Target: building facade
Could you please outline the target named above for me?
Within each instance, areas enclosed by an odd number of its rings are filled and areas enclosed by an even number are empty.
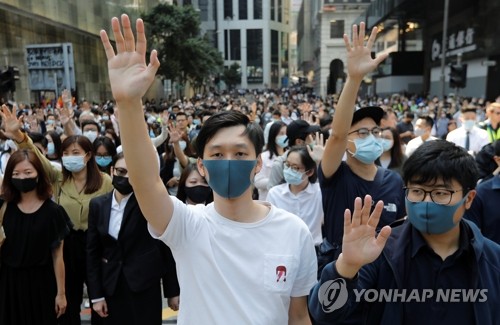
[[[0,0],[0,27],[3,31],[0,36],[1,60],[4,66],[14,66],[19,68],[20,79],[16,83],[15,93],[5,94],[6,99],[14,99],[21,102],[37,103],[54,98],[69,84],[77,97],[97,102],[112,97],[107,72],[107,60],[100,39],[99,33],[101,29],[110,30],[110,18],[125,12],[135,12],[147,10],[159,2],[151,0],[113,0],[109,1],[89,0],[82,1],[76,0]],[[63,65],[54,58],[60,57],[52,50],[32,50],[28,56],[28,48],[43,48],[50,43],[55,50],[63,44],[70,44],[71,53],[65,53],[72,61],[74,80],[69,81],[64,74],[56,73]]]
[[[289,69],[289,44],[290,22],[290,0],[186,0],[178,1],[179,5],[191,4],[200,11],[202,33],[206,34],[214,46],[218,48],[222,55],[225,68],[229,68],[232,64],[236,63],[240,66],[241,80],[239,87],[246,89],[269,88],[279,88],[288,83]]]
[[[298,65],[302,67],[302,72],[309,82],[315,93],[322,96],[339,93],[345,80],[344,66],[345,60],[345,45],[343,39],[344,32],[350,36],[351,26],[356,20],[368,7],[372,0],[303,0],[303,14],[299,16],[304,21],[299,21],[299,51],[302,55]]]
[[[407,91],[414,94],[419,87],[422,94],[432,96],[442,96],[451,93],[472,97],[482,97],[491,100],[500,95],[500,44],[496,41],[500,28],[496,22],[500,13],[500,0],[451,0],[447,11],[448,23],[445,33],[445,43],[443,43],[443,35],[445,10],[444,1],[375,0],[364,14],[359,17],[358,21],[367,21],[369,27],[378,26],[384,30],[377,39],[377,52],[389,51],[393,53],[394,61],[384,63],[376,78],[376,90],[383,89],[382,93]],[[467,65],[466,88],[450,88],[450,66],[458,63]],[[411,74],[398,72],[405,71],[408,66],[420,66],[420,75],[415,69]],[[420,53],[421,59],[416,60],[406,59]],[[444,66],[442,61],[443,45],[445,45],[445,53]]]

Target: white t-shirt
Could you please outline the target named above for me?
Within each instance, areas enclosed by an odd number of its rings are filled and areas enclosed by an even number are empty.
[[[306,296],[316,282],[317,262],[311,235],[305,223],[294,215],[272,206],[266,218],[254,223],[242,223],[233,221],[223,217],[216,212],[213,203],[207,206],[201,205],[186,205],[172,196],[174,205],[173,216],[165,232],[157,238],[151,233],[153,237],[161,240],[170,247],[176,262],[178,278],[183,297],[177,324],[288,324],[288,316],[290,297]]]
[[[296,195],[290,191],[288,183],[278,185],[270,189],[267,197],[267,201],[274,205],[297,215],[306,223],[313,237],[314,244],[317,245],[321,244],[322,240],[322,236],[321,227],[324,217],[322,202],[322,196],[320,187],[318,182],[314,183],[309,183],[305,189]]]

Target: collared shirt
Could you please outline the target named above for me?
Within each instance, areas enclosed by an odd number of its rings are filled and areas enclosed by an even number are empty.
[[[489,139],[488,135],[486,131],[474,126],[472,130],[470,131],[469,136],[469,151],[476,153],[480,151],[482,147],[489,143]],[[446,140],[454,143],[458,146],[465,148],[466,142],[467,132],[463,126],[452,131],[447,135]]]
[[[281,184],[271,188],[267,196],[267,201],[279,208],[283,209],[296,215],[304,221],[308,227],[313,237],[314,244],[319,245],[322,241],[321,225],[322,225],[324,216],[323,211],[321,190],[318,182],[314,183],[309,183],[307,187],[299,193],[295,194],[290,191],[289,184]]]
[[[407,145],[406,144],[405,155],[408,157],[410,157],[417,148],[421,146],[424,142],[421,136],[419,136],[409,141]],[[433,136],[429,136],[425,142],[430,141],[437,140],[437,138]]]
[[[113,238],[118,239],[119,231],[120,231],[124,212],[126,205],[132,194],[131,193],[123,197],[119,204],[116,198],[116,189],[113,192],[112,198],[110,218],[108,232]]]
[[[445,297],[452,298],[451,289],[473,289],[471,266],[475,264],[473,250],[470,243],[471,237],[463,221],[460,226],[459,249],[444,260],[430,248],[420,232],[412,227],[410,248],[411,252],[408,270],[404,280],[405,286],[408,290],[417,289],[421,295],[424,289],[432,289],[433,297],[427,299],[423,302],[405,302],[404,324],[438,324],[442,323],[453,324],[475,324],[473,303],[467,302],[445,302],[443,296],[437,299],[439,290]],[[461,294],[459,300],[464,301]]]

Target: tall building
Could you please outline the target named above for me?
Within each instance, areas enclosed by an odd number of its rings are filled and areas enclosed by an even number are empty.
[[[288,83],[289,69],[289,43],[290,21],[290,0],[180,0],[177,4],[190,4],[199,10],[202,23],[202,31],[207,34],[209,38],[222,54],[226,68],[236,63],[241,67],[241,82],[239,87],[251,89],[267,87],[278,88]]]
[[[471,97],[483,97],[489,100],[495,100],[500,94],[499,86],[500,80],[500,44],[497,40],[500,30],[500,26],[497,22],[500,12],[500,0],[450,0],[447,12],[448,24],[444,29],[445,1],[425,0],[421,1],[405,0],[397,1],[375,0],[358,19],[368,21],[368,27],[378,26],[383,29],[376,41],[376,52],[391,52],[390,56],[381,66],[374,79],[377,94],[386,95],[402,92],[432,96],[436,95],[440,97],[451,93]],[[451,66],[464,65],[466,73],[465,82],[460,89],[450,82]],[[443,43],[443,28],[445,39]]]
[[[371,0],[304,0],[299,14],[298,29],[298,65],[301,72],[308,80],[308,85],[313,88],[315,93],[322,96],[329,94],[339,93],[345,80],[345,45],[343,39],[344,33],[350,35],[351,27],[359,16],[364,13],[370,4]]]
[[[136,12],[149,10],[159,0],[110,0],[106,1],[96,0],[0,0],[0,27],[3,32],[0,35],[0,58],[1,66],[14,66],[19,68],[20,80],[16,82],[15,94],[7,93],[3,95],[11,99],[14,94],[17,101],[32,103],[55,98],[65,88],[71,88],[79,97],[98,102],[111,97],[111,93],[107,73],[107,60],[101,44],[99,33],[101,29],[110,30],[110,18],[125,12]]]

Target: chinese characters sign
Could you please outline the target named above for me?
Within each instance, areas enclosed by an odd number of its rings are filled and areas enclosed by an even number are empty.
[[[473,27],[469,27],[456,30],[450,30],[447,37],[446,52],[446,57],[454,56],[460,53],[465,53],[474,51],[477,49],[477,45],[475,41],[475,31]],[[442,40],[439,36],[435,36],[432,43],[431,60],[434,61],[441,59],[442,55]]]
[[[51,90],[55,90],[56,94],[60,93],[64,89],[75,89],[75,83],[74,62],[72,44],[68,43],[60,44],[44,44],[30,45],[26,46],[26,54],[30,89],[34,91]]]

